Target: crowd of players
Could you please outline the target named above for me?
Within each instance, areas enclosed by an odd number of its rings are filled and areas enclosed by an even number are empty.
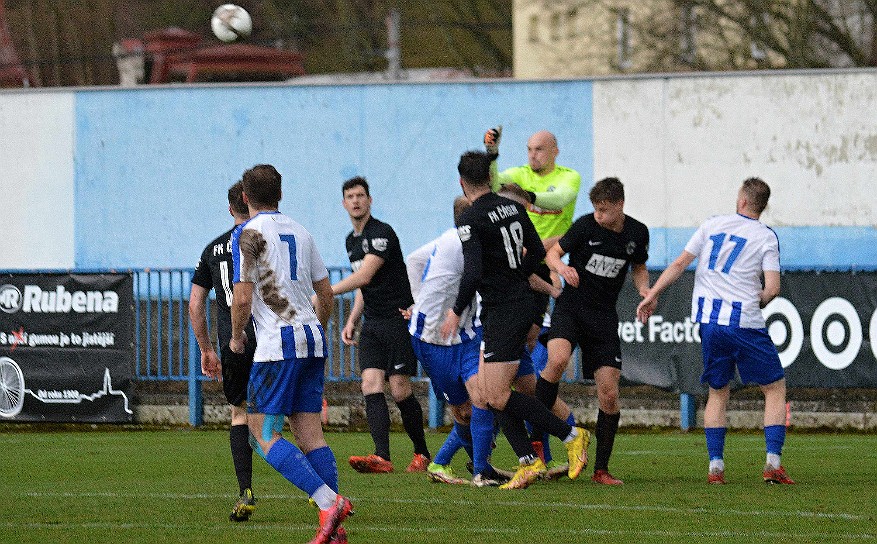
[[[247,521],[257,506],[252,487],[253,450],[319,507],[319,527],[313,542],[347,542],[343,521],[353,513],[351,501],[338,493],[338,468],[321,428],[324,365],[328,346],[325,331],[335,295],[356,291],[340,340],[357,345],[367,420],[375,451],[348,459],[351,468],[362,473],[393,473],[389,436],[390,416],[384,389],[387,383],[414,450],[407,472],[424,472],[435,482],[522,489],[539,480],[578,476],[588,464],[589,431],[577,424],[568,405],[558,395],[560,381],[576,346],[580,347],[583,375],[594,379],[599,405],[595,428],[596,448],[592,481],[603,485],[623,485],[607,467],[620,421],[619,388],[622,361],[616,305],[628,272],[643,301],[636,311],[645,322],[657,306],[658,296],[697,258],[692,310],[703,342],[704,382],[710,387],[704,422],[709,456],[708,483],[725,484],[723,455],[729,385],[737,370],[743,381],[760,384],[765,396],[766,482],[792,484],[779,459],[784,440],[785,382],[775,347],[767,334],[760,309],[779,293],[779,251],[775,233],[758,220],[771,194],[768,185],[758,178],[747,179],[738,192],[735,214],[709,219],[698,229],[681,254],[650,288],[647,268],[649,232],[644,224],[624,213],[624,185],[616,178],[599,179],[588,192],[594,212],[572,220],[581,181],[580,174],[555,162],[560,149],[550,131],[537,131],[527,142],[528,164],[499,171],[497,164],[502,127],[485,132],[485,151],[468,151],[459,158],[458,169],[463,195],[453,201],[453,224],[440,236],[404,257],[394,228],[372,216],[369,182],[358,176],[342,184],[343,204],[353,227],[345,242],[353,273],[333,285],[310,233],[278,210],[282,177],[272,165],[256,165],[227,194],[235,226],[206,246],[193,277],[190,313],[205,376],[220,378],[231,409],[230,446],[240,494],[229,519]],[[434,458],[426,445],[422,410],[410,383],[420,361],[436,394],[449,403],[455,424]],[[491,465],[490,454],[500,428],[520,462],[514,471]],[[206,326],[206,301],[211,288],[217,293],[219,357]],[[462,448],[470,456],[471,481],[451,469],[451,458]],[[562,441],[567,454],[561,462],[552,458],[550,435]],[[287,418],[295,440],[286,440],[281,433]]]

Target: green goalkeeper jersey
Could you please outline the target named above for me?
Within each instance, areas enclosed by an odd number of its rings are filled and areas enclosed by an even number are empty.
[[[500,173],[495,161],[491,164],[492,188],[497,192],[502,184],[515,183],[525,190],[535,194],[535,201],[528,205],[528,214],[539,235],[543,239],[564,234],[571,226],[577,197],[581,181],[581,174],[570,168],[556,165],[552,172],[544,176],[539,175],[528,165],[509,168]]]

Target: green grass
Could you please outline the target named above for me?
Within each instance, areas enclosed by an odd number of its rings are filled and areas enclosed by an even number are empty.
[[[580,480],[538,484],[520,492],[431,484],[422,474],[360,475],[348,468],[346,457],[372,451],[368,434],[335,432],[327,437],[338,458],[342,491],[354,499],[357,514],[346,523],[352,543],[451,543],[684,542],[855,542],[877,540],[877,439],[872,435],[828,434],[789,434],[784,461],[797,486],[768,486],[762,483],[763,439],[759,434],[729,434],[726,451],[727,486],[706,486],[706,458],[702,433],[619,434],[611,464],[612,473],[626,481],[622,488],[606,488],[591,483],[586,472]],[[226,520],[236,492],[226,432],[198,430],[63,432],[17,432],[13,425],[0,430],[0,542],[136,543],[167,544],[180,542],[229,543],[307,542],[313,536],[317,513],[307,506],[304,495],[281,478],[257,456],[253,482],[260,505],[250,523],[234,524]],[[410,458],[410,445],[403,434],[392,434],[396,466],[402,469]],[[494,456],[500,466],[512,465],[509,447],[502,444]],[[444,434],[427,434],[432,450],[437,450]],[[463,455],[458,455],[454,465],[465,474]]]

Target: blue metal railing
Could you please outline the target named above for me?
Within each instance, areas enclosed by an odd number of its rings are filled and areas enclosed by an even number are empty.
[[[188,386],[190,422],[194,427],[203,424],[203,401],[202,382],[207,379],[200,371],[200,352],[188,319],[188,301],[193,269],[138,269],[131,271],[133,275],[135,318],[135,375],[138,380],[151,381],[186,381]],[[353,304],[354,294],[350,293],[335,298],[335,311],[329,321],[326,333],[329,346],[325,380],[332,382],[356,381],[360,379],[357,361],[357,348],[340,342],[341,333]],[[445,403],[429,389],[429,426],[435,428],[443,423]],[[581,370],[576,349],[573,362],[564,377],[564,381],[581,381]],[[329,271],[331,283],[336,283],[352,272],[348,267],[330,267]],[[215,305],[211,304],[215,292],[207,302],[208,325],[215,320]],[[416,380],[429,380],[419,364]]]
[[[135,375],[138,380],[151,381],[186,381],[189,385],[190,424],[197,426],[203,423],[203,396],[201,384],[206,378],[200,372],[200,351],[189,322],[187,307],[193,269],[133,269],[135,328]],[[359,381],[356,346],[348,346],[339,340],[354,299],[352,292],[335,299],[336,310],[330,319],[326,332],[329,347],[326,368],[326,380],[332,382]],[[430,424],[434,427],[439,425],[444,413],[444,406],[438,404],[438,399],[431,399]],[[333,285],[352,272],[347,267],[331,267],[329,271]],[[215,320],[215,305],[211,304],[214,292],[207,304],[208,325]],[[416,379],[428,379],[419,367]]]

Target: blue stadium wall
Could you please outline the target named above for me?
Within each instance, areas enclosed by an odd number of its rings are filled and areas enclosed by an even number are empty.
[[[191,267],[206,243],[231,225],[224,193],[246,168],[258,163],[273,163],[284,176],[282,209],[313,232],[327,265],[347,265],[342,239],[351,227],[341,204],[340,184],[353,175],[364,175],[372,183],[373,214],[394,226],[407,253],[451,226],[451,200],[460,192],[455,166],[461,151],[480,148],[484,129],[501,123],[504,127],[500,168],[526,163],[526,138],[543,127],[557,134],[561,152],[557,162],[578,170],[584,179],[576,212],[591,211],[586,192],[595,179],[616,174],[627,186],[627,212],[650,225],[652,237],[650,267],[661,268],[674,258],[694,229],[706,216],[733,211],[736,190],[743,178],[757,174],[769,182],[775,192],[764,220],[779,233],[784,265],[789,268],[877,269],[877,115],[877,70],[843,72],[770,73],[537,82],[511,81],[325,86],[177,86],[124,89],[0,91],[0,183],[7,234],[0,238],[0,269],[69,268]]]

